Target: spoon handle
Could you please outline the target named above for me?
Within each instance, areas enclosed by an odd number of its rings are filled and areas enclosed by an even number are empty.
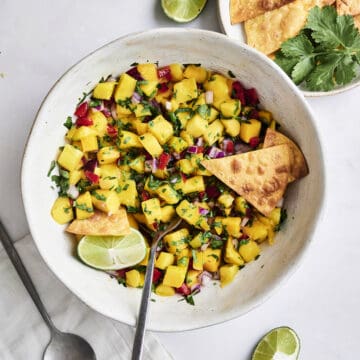
[[[22,281],[27,290],[30,295],[51,332],[56,332],[56,330],[49,315],[46,310],[28,273],[17,251],[6,230],[1,221],[0,222],[0,239],[10,259]]]
[[[147,312],[151,291],[154,266],[156,250],[157,246],[157,242],[154,242],[151,248],[147,268],[145,277],[144,286],[142,292],[141,302],[140,306],[135,335],[133,346],[132,356],[131,360],[140,360],[141,358],[146,325],[147,316]]]
[[[132,356],[131,360],[140,360],[142,355],[144,336],[145,334],[149,300],[151,292],[156,250],[159,242],[165,235],[179,226],[182,220],[178,218],[173,221],[164,231],[158,232],[153,240],[151,248],[147,267],[142,295],[136,328],[135,336],[133,346]]]

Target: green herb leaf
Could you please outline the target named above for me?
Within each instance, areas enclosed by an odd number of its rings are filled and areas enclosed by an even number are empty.
[[[52,172],[56,165],[56,162],[53,160],[51,163],[49,170],[47,174],[48,178],[50,176]]]
[[[64,124],[63,124],[66,128],[70,130],[73,124],[72,121],[72,117],[70,116],[68,116]]]
[[[284,42],[276,55],[275,61],[292,79],[297,84],[304,82],[307,88],[314,91],[328,91],[339,85],[343,85],[349,83],[357,75],[357,68],[360,63],[360,34],[354,23],[353,18],[348,15],[338,15],[334,7],[328,6],[322,8],[314,7],[310,12],[305,26],[300,34]]]

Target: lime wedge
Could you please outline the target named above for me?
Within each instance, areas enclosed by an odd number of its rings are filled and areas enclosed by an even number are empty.
[[[95,268],[105,270],[117,270],[132,266],[140,262],[144,259],[146,252],[146,246],[145,241],[140,232],[132,228],[131,229],[131,234],[124,236],[85,236],[79,241],[77,249],[78,255],[83,262],[88,265]]]
[[[195,19],[201,12],[206,4],[207,0],[162,0],[161,3],[163,10],[168,17],[173,20],[177,22],[182,23],[189,22]]]
[[[300,341],[295,331],[288,327],[280,327],[272,330],[265,335],[260,341],[257,345],[253,354],[252,360],[297,360],[300,350]]]

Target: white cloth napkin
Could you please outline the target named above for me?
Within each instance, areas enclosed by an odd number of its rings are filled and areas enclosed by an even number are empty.
[[[22,239],[16,242],[16,247],[54,323],[60,330],[77,334],[85,338],[92,346],[95,351],[98,360],[130,360],[134,333],[134,329],[124,324],[109,319],[90,309],[71,293],[62,284],[51,272],[42,260],[29,234]],[[16,272],[5,251],[1,247],[0,256],[0,359],[8,360],[41,359],[44,350],[50,338],[50,334],[41,317]],[[152,334],[146,333],[143,359],[150,360],[164,360],[173,359]]]

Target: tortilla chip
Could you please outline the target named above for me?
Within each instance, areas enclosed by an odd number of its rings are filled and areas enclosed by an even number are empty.
[[[126,235],[130,233],[130,227],[125,209],[120,209],[118,213],[110,215],[100,211],[95,211],[94,215],[88,219],[80,220],[75,220],[67,227],[66,231],[70,233],[77,234],[85,235],[104,236],[115,236]]]
[[[360,0],[336,0],[336,6],[338,14],[343,15],[356,15],[360,14]]]
[[[355,26],[359,29],[360,32],[360,15],[356,15],[358,16],[354,16],[354,22]]]
[[[279,49],[284,41],[297,35],[305,24],[309,11],[315,6],[323,6],[332,4],[335,0],[297,0],[277,9],[267,12],[255,18],[245,21],[245,30],[248,44],[267,55]]]
[[[202,161],[202,165],[216,177],[244,198],[250,203],[260,212],[267,217],[275,207],[278,202],[283,196],[287,186],[290,167],[290,161],[289,146],[285,144],[264,149],[258,150],[236,155],[223,158],[206,160]]]
[[[308,173],[308,169],[305,158],[300,149],[293,141],[284,135],[268,127],[264,141],[263,148],[267,148],[272,147],[277,145],[286,144],[289,146],[290,154],[290,173],[288,181],[291,182],[302,177],[306,176]]]
[[[231,24],[234,24],[242,22],[260,15],[268,11],[274,10],[296,0],[230,0],[230,14]]]

